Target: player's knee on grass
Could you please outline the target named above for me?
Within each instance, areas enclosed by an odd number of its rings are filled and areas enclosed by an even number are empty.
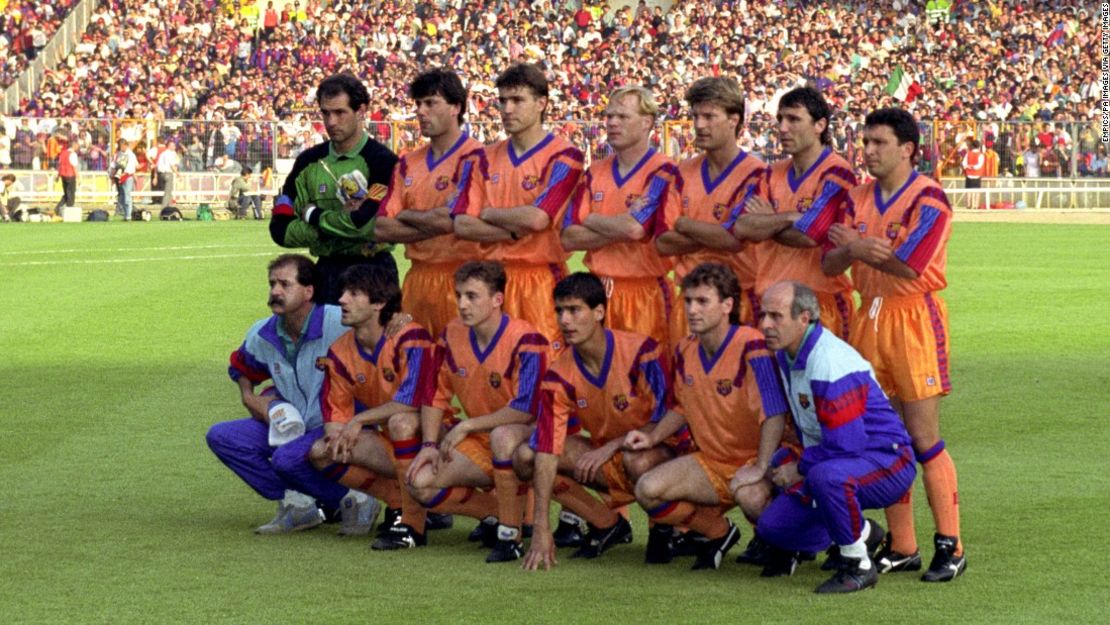
[[[433,501],[440,492],[441,489],[431,485],[431,471],[420,471],[414,478],[413,483],[401,485],[407,488],[410,494],[417,502],[426,507]]]
[[[630,451],[625,451],[622,455],[622,461],[624,469],[629,479],[634,482],[653,468],[669,458],[667,454],[659,449],[652,449],[640,452]]]
[[[637,500],[643,507],[647,508],[654,507],[659,501],[663,500],[666,490],[666,482],[662,475],[657,472],[650,472],[649,472],[636,481],[635,490],[635,495]]]
[[[525,481],[529,481],[533,478],[534,472],[535,452],[526,441],[518,445],[512,456],[513,467],[516,474],[519,479]]]

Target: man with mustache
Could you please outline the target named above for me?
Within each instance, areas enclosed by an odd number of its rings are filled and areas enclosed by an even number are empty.
[[[207,443],[215,455],[263,498],[279,501],[276,517],[254,530],[260,534],[278,534],[314,528],[326,519],[317,502],[330,510],[341,510],[345,533],[360,533],[356,528],[360,515],[366,524],[374,518],[364,509],[378,504],[367,496],[330,481],[308,462],[308,453],[314,442],[324,434],[319,396],[326,376],[321,364],[331,344],[348,330],[341,322],[340,307],[312,303],[319,276],[316,265],[306,256],[289,254],[277,257],[268,267],[270,290],[268,303],[274,314],[253,324],[241,346],[231,353],[229,375],[238,385],[249,418],[214,424],[207,433]],[[269,379],[274,383],[259,393],[254,390]]]

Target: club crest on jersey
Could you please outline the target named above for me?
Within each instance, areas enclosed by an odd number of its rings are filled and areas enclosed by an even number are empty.
[[[551,342],[551,347],[552,351],[556,352],[560,351],[563,347],[563,346],[560,341],[556,340]]]
[[[720,395],[724,396],[728,396],[732,392],[733,388],[733,384],[732,380],[728,379],[719,379],[716,383],[716,390]]]
[[[326,370],[328,359],[325,357],[318,357],[315,362],[315,366],[318,370],[322,371]]]
[[[578,408],[583,409],[587,408],[588,404],[587,405],[587,400],[585,398],[581,398],[576,401]]]
[[[693,386],[694,382],[693,376],[689,374],[685,376],[684,381],[687,386]]]
[[[893,240],[897,237],[901,224],[899,223],[892,223],[887,226],[886,231],[886,237]]]
[[[282,368],[280,363],[276,362],[275,362],[273,366],[274,368],[274,374],[281,374]]]
[[[867,224],[865,223],[861,223],[857,225],[857,229],[860,234],[866,234],[867,232]]]
[[[498,173],[495,173],[491,174],[490,179],[491,184],[498,184],[500,180],[500,174]]]
[[[326,194],[328,188],[326,183],[323,183],[318,186],[318,193],[322,195]]]
[[[396,380],[396,373],[392,369],[387,367],[383,369],[383,377],[386,381],[391,383]]]
[[[364,384],[366,383],[366,379],[364,374],[360,373],[356,375],[356,379],[359,384]]]
[[[811,404],[809,396],[805,394],[799,394],[798,396],[799,404],[805,409],[809,409]]]
[[[492,388],[496,389],[500,388],[502,383],[502,379],[500,374],[496,372],[492,372],[489,377],[489,383]]]
[[[797,210],[802,213],[806,212],[812,205],[813,199],[807,197],[801,199],[797,204]]]
[[[435,189],[438,191],[442,191],[447,189],[450,183],[450,178],[445,175],[437,177],[435,184]]]
[[[414,181],[413,177],[409,176],[406,176],[403,181],[404,186],[409,187],[413,185]]]
[[[630,405],[629,399],[624,393],[614,396],[613,401],[614,408],[619,411],[623,411],[627,410]]]
[[[600,202],[602,201],[604,197],[604,193],[602,191],[598,191],[593,194],[593,201],[596,202]]]
[[[521,183],[522,189],[530,191],[537,187],[539,183],[539,177],[534,175],[528,175],[530,176],[525,176]]]
[[[926,383],[928,386],[932,386],[936,385],[936,381],[934,377],[932,376],[928,376],[926,380]]]
[[[715,203],[712,210],[713,218],[719,221],[722,220],[724,216],[728,213],[728,208],[725,204],[721,203]]]
[[[464,377],[464,379],[467,375],[467,371],[465,367],[461,367],[457,369],[457,375],[460,377]]]

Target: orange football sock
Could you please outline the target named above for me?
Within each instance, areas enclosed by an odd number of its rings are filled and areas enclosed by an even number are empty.
[[[342,485],[371,495],[385,502],[389,508],[400,508],[402,502],[400,489],[396,479],[383,477],[361,466],[342,464],[334,464],[324,469],[324,473]]]
[[[613,526],[618,520],[618,515],[607,507],[604,502],[593,496],[580,484],[572,479],[562,476],[557,476],[552,489],[552,497],[566,508],[578,515],[597,528],[607,528]]]
[[[670,501],[647,511],[651,520],[657,523],[675,526],[687,526],[711,539],[720,538],[728,532],[728,524],[723,515],[724,511],[720,506],[711,506],[697,505],[684,501]]]
[[[888,524],[892,550],[898,553],[907,555],[915,553],[918,549],[916,539],[912,502],[912,494],[913,490],[912,486],[899,501],[885,509],[886,519]]]
[[[427,510],[414,499],[407,489],[398,484],[400,495],[400,504],[402,513],[401,521],[415,530],[418,534],[424,534]],[[420,448],[421,440],[417,438],[393,441],[393,453],[395,472],[396,476],[406,476],[412,462]]]
[[[923,479],[929,503],[934,519],[937,533],[959,539],[960,527],[957,476],[954,463],[946,450],[942,450],[937,454],[923,463]],[[958,541],[956,555],[962,555],[963,551],[962,541]]]
[[[439,513],[459,514],[480,520],[496,516],[498,509],[498,503],[496,498],[492,493],[468,487],[443,488],[438,495],[429,502],[427,508]]]
[[[495,460],[493,474],[495,489],[494,491],[498,502],[498,518],[501,525],[520,530],[523,522],[524,512],[529,486],[519,480],[511,466],[511,461],[503,464]]]

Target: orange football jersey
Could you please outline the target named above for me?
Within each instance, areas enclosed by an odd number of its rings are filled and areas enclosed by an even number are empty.
[[[546,371],[550,349],[548,340],[525,321],[503,315],[500,327],[485,349],[480,348],[475,333],[458,319],[452,320],[437,343],[436,356],[437,375],[430,405],[446,411],[450,409],[452,397],[457,397],[467,416],[485,416],[509,404],[515,409],[535,415],[538,410],[540,383]]]
[[[665,276],[673,268],[670,259],[660,256],[654,245],[654,238],[665,230],[668,219],[672,223],[678,217],[679,203],[672,197],[678,172],[677,165],[663,154],[650,148],[639,163],[623,176],[619,173],[618,162],[615,155],[594,163],[583,176],[577,187],[564,217],[563,228],[581,224],[587,216],[594,213],[607,216],[613,216],[628,213],[645,228],[646,235],[641,241],[615,243],[586,253],[585,263],[590,270],[598,275],[615,278],[636,278]]]
[[[742,464],[758,452],[761,425],[765,418],[788,413],[788,407],[772,357],[760,332],[748,326],[731,326],[725,340],[713,356],[707,355],[693,334],[683,340],[676,349],[673,384],[674,410],[685,417],[697,448],[710,459],[718,462]]]
[[[457,142],[437,160],[433,158],[430,142],[402,155],[394,169],[387,194],[382,204],[385,215],[394,219],[403,210],[424,211],[446,206],[454,191],[458,162],[466,155],[483,145],[464,132]],[[460,239],[451,233],[437,237],[405,244],[404,251],[406,258],[417,262],[430,263],[454,263],[480,257],[480,244]]]
[[[606,330],[606,355],[597,377],[591,374],[574,348],[564,350],[548,370],[542,385],[540,409],[532,442],[535,451],[559,455],[563,452],[566,436],[582,428],[590,434],[590,442],[596,448],[662,417],[667,407],[667,363],[661,348],[654,340],[643,335],[615,330]]]
[[[434,360],[434,344],[430,335],[423,327],[411,322],[390,338],[384,334],[373,348],[368,349],[357,342],[354,330],[348,331],[333,343],[326,358],[317,367],[326,367],[326,376],[320,397],[324,422],[347,423],[355,416],[356,401],[369,409],[393,401],[418,408],[428,400],[426,393],[433,372],[431,368]]]
[[[562,264],[568,256],[561,246],[558,233],[564,209],[582,173],[584,158],[582,152],[564,139],[548,134],[543,140],[523,155],[518,156],[509,138],[472,152],[460,162],[456,193],[450,205],[453,215],[468,215],[478,217],[484,208],[512,208],[529,205],[544,211],[552,221],[547,229],[515,241],[486,246],[486,259],[529,264]]]
[[[855,284],[865,300],[877,297],[896,296],[938,291],[946,288],[946,250],[951,231],[952,211],[943,188],[934,180],[915,171],[901,188],[884,202],[876,180],[851,189],[850,222],[860,235],[866,237],[885,237],[893,246],[895,256],[919,274],[916,279],[908,280],[881,271],[861,262],[852,263],[852,272]]]
[[[772,240],[756,248],[757,268],[756,292],[761,294],[774,283],[786,280],[798,281],[821,293],[841,293],[852,290],[852,283],[847,273],[832,277],[826,276],[821,269],[822,254],[831,247],[827,237],[829,227],[835,223],[844,223],[849,205],[848,193],[858,183],[848,162],[827,147],[816,162],[799,177],[795,175],[792,158],[779,161],[770,167],[766,184],[761,189],[761,195],[770,202],[777,213],[798,211],[803,214],[794,227],[819,244],[813,248],[799,248],[781,244]]]
[[[681,205],[675,216],[682,215],[704,222],[719,223],[724,227],[730,229],[748,196],[757,192],[764,179],[765,163],[757,157],[741,150],[732,163],[711,180],[709,165],[704,153],[680,163],[678,189]],[[680,280],[700,263],[710,262],[724,264],[736,273],[742,288],[751,288],[755,281],[755,245],[749,245],[738,253],[706,249],[678,257],[675,270],[676,283]],[[674,220],[668,222],[668,228],[673,228]]]

